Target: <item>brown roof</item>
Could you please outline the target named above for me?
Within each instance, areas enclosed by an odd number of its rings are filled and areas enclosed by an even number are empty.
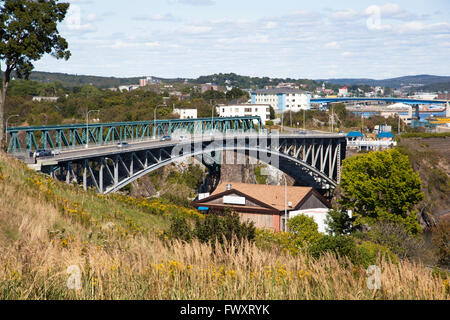
[[[226,191],[226,185],[231,183],[231,189],[236,190],[264,203],[278,210],[284,210],[285,202],[285,186],[250,184],[231,182],[221,182],[210,196],[213,196]],[[287,208],[290,209],[295,208],[309,193],[313,191],[313,188],[309,187],[287,186],[287,203],[292,202],[292,208]]]

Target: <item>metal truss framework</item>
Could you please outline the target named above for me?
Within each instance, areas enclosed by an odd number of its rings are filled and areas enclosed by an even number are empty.
[[[74,182],[82,184],[84,188],[95,187],[100,194],[105,194],[117,191],[137,179],[157,169],[169,164],[186,158],[195,157],[207,166],[221,161],[222,150],[234,151],[277,167],[282,171],[295,178],[299,185],[305,185],[314,187],[320,190],[327,190],[334,189],[339,182],[341,174],[340,170],[342,161],[345,157],[346,143],[345,137],[274,137],[263,135],[256,137],[217,139],[206,141],[189,141],[177,144],[145,150],[131,151],[121,150],[114,154],[106,156],[93,156],[83,159],[75,159],[71,161],[62,161],[57,164],[43,165],[42,171],[68,183]]]
[[[17,153],[39,149],[55,149],[72,148],[88,144],[100,145],[128,140],[134,141],[147,139],[156,136],[173,134],[174,132],[196,134],[211,131],[219,132],[240,131],[260,131],[263,127],[260,117],[234,117],[232,118],[220,117],[214,118],[182,119],[147,121],[89,124],[78,124],[47,126],[25,127],[13,127],[7,128],[7,133],[9,137],[8,153]]]

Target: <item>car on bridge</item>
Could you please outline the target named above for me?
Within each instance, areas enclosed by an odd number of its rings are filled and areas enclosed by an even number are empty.
[[[55,156],[61,154],[61,151],[56,149],[57,150],[52,150],[51,153],[54,157]]]
[[[33,156],[36,158],[41,157],[46,157],[51,156],[53,155],[51,150],[39,149],[38,149],[34,152]]]
[[[160,141],[171,141],[172,140],[171,136],[167,135],[163,135],[165,136],[161,137]]]
[[[126,142],[120,142],[117,144],[117,148],[126,148],[131,146]]]

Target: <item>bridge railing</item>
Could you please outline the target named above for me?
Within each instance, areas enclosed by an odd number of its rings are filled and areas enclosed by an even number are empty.
[[[374,140],[375,141],[369,140],[357,140],[353,141],[347,141],[347,146],[350,147],[382,147],[397,146],[397,142],[396,141],[392,141]]]
[[[260,117],[218,117],[214,118],[180,119],[148,121],[90,124],[75,124],[48,126],[24,127],[13,127],[7,128],[7,134],[9,138],[8,153],[19,153],[30,152],[37,149],[52,150],[56,149],[61,150],[65,150],[77,148],[82,148],[86,145],[111,145],[121,141],[143,141],[151,139],[155,139],[163,135],[184,134],[205,134],[213,132],[222,132],[235,131],[249,132],[253,131],[258,132],[264,129],[262,122]]]

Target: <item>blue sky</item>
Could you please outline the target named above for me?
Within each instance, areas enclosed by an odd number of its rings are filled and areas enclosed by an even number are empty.
[[[35,70],[44,71],[121,77],[150,75],[162,77],[194,77],[221,72],[234,72],[242,75],[317,79],[322,78],[363,77],[379,79],[406,75],[423,74],[450,75],[450,0],[406,1],[361,1],[225,0],[68,0],[71,4],[70,12],[59,28],[61,33],[68,41],[72,56],[67,62],[47,56],[35,63]]]

